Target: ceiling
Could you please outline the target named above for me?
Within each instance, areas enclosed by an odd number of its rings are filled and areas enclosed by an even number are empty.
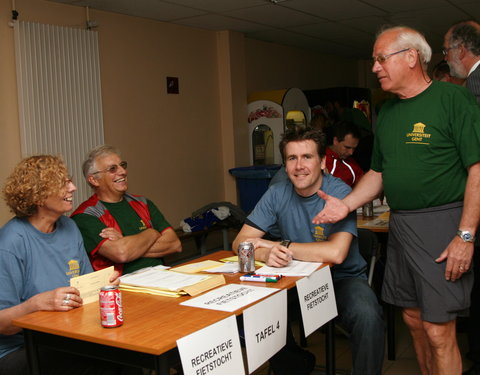
[[[383,24],[402,24],[411,26],[423,32],[436,54],[441,52],[444,32],[455,22],[468,19],[480,20],[480,0],[50,0],[57,2],[146,18],[208,30],[231,30],[241,32],[249,38],[307,49],[319,51],[326,54],[338,55],[356,58],[369,58],[375,34]]]

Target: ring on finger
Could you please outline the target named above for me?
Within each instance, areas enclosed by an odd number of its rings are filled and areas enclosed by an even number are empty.
[[[66,302],[67,301],[71,299],[71,296],[68,292],[65,297]]]
[[[69,300],[65,298],[62,302],[62,305],[66,306],[69,305]]]

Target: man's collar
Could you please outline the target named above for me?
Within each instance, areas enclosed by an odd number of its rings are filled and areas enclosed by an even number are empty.
[[[480,56],[479,59],[471,68],[469,72],[467,77],[471,75],[480,64]]]

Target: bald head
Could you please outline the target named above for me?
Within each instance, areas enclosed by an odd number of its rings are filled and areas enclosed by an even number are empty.
[[[396,94],[401,98],[407,98],[415,96],[426,88],[431,81],[426,72],[427,66],[431,56],[431,49],[424,37],[421,33],[408,27],[399,26],[382,30],[378,35],[375,42],[373,50],[373,58],[374,62],[372,70],[377,76],[383,90]]]

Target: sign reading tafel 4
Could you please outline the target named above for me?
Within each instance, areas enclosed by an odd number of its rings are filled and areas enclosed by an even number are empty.
[[[283,290],[248,308],[243,313],[245,337],[248,365],[248,369],[250,374],[269,359],[283,347],[286,343],[287,309],[287,291]]]

